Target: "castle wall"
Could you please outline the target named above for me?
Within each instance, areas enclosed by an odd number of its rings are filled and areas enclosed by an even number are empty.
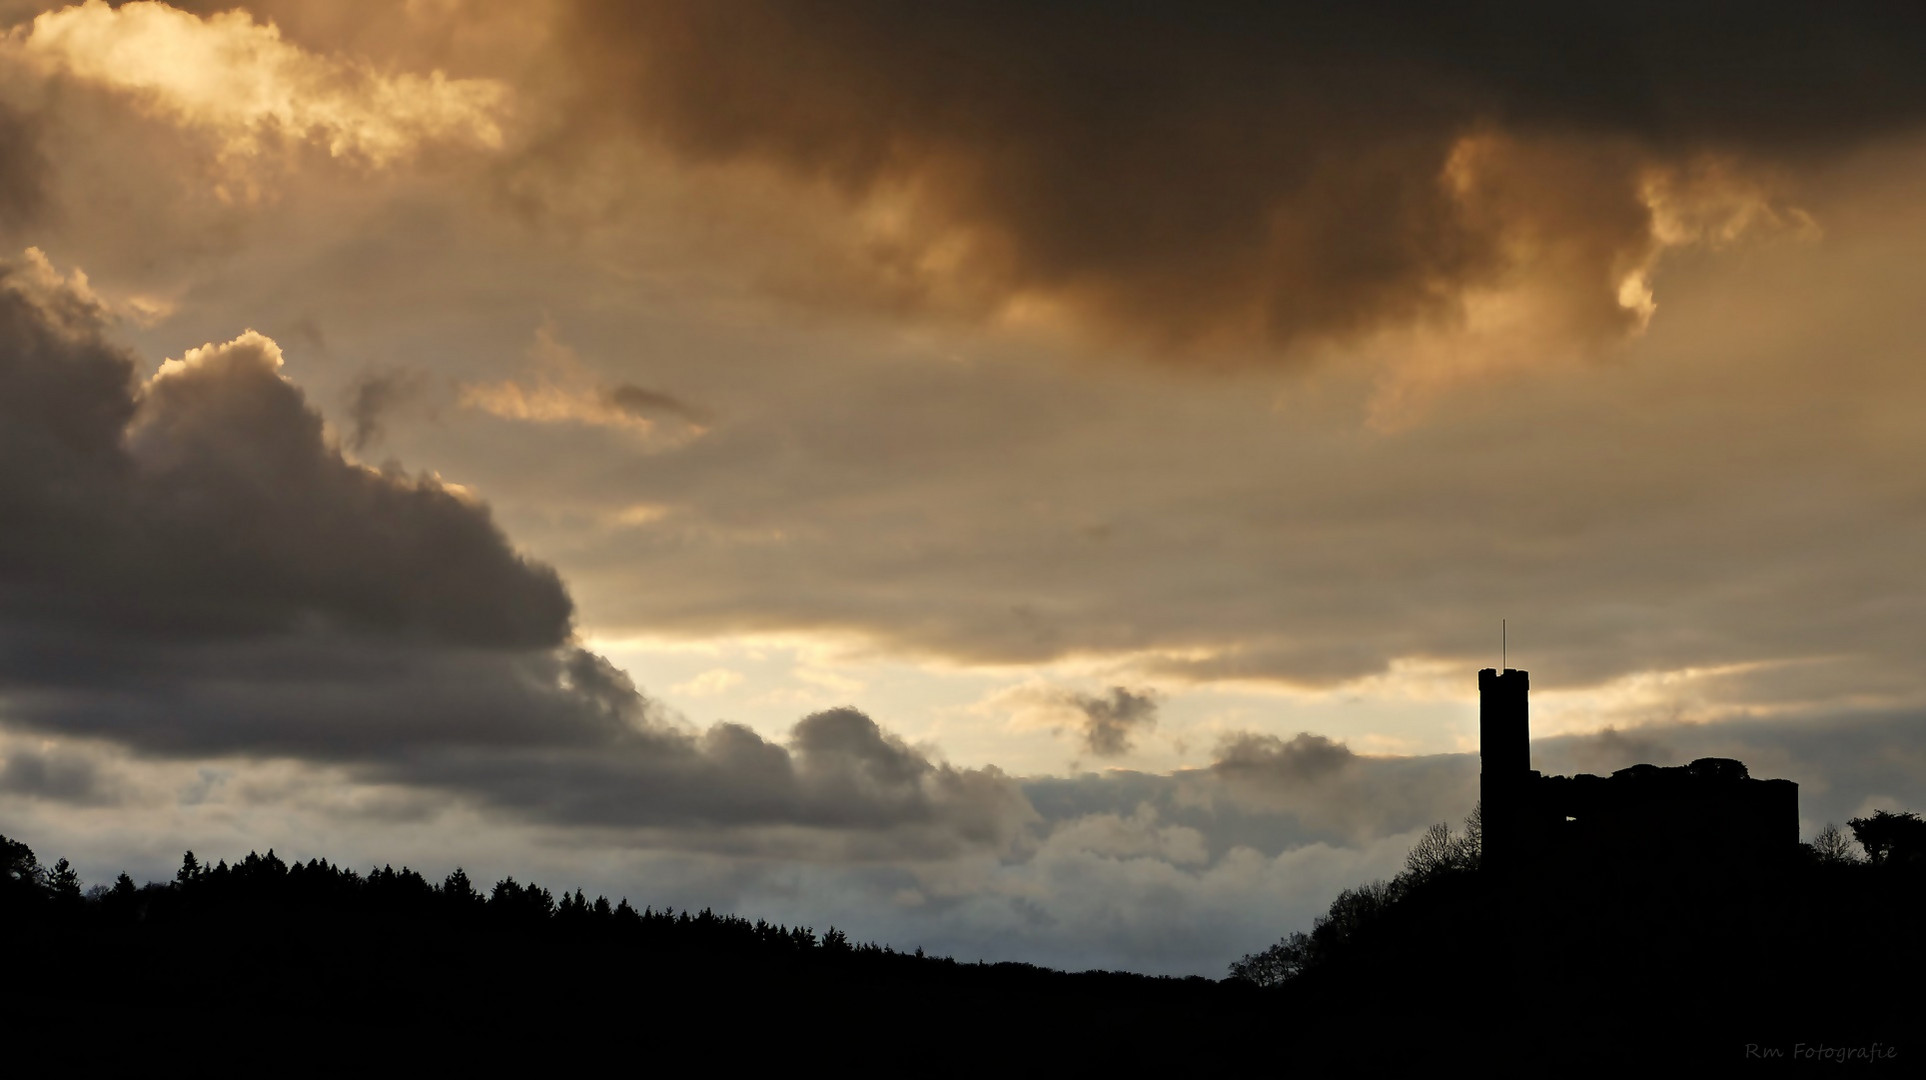
[[[1484,866],[1502,870],[1550,856],[1710,863],[1733,858],[1749,859],[1791,850],[1799,840],[1797,785],[1789,780],[1753,780],[1742,763],[1728,759],[1704,758],[1685,766],[1634,765],[1605,778],[1591,775],[1543,777],[1530,769],[1528,674],[1520,670],[1480,670],[1481,802]]]

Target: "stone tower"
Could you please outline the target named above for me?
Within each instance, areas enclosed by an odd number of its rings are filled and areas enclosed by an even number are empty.
[[[1517,864],[1524,851],[1533,773],[1530,761],[1528,695],[1529,679],[1527,671],[1486,669],[1479,671],[1480,717],[1482,860],[1485,866],[1502,869]]]

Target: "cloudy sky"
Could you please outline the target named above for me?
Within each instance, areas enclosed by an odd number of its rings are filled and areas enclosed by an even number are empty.
[[[815,925],[971,958],[1204,975],[1308,922],[1343,886],[1394,872],[1419,829],[1469,812],[1477,790],[1475,670],[1508,655],[1533,675],[1536,767],[1566,773],[1725,755],[1800,783],[1805,831],[1875,808],[1926,809],[1926,66],[1926,15],[1846,4],[1770,19],[1755,5],[1323,5],[1231,5],[503,0],[0,4],[0,694],[0,831],[103,877],[169,877],[183,850],[416,865]]]

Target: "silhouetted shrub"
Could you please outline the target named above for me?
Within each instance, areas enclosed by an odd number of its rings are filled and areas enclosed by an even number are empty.
[[[1872,865],[1918,865],[1926,862],[1926,821],[1913,813],[1892,813],[1881,809],[1869,818],[1851,818],[1848,824]]]

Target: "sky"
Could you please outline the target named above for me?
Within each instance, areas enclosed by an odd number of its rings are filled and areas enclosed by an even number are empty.
[[[970,959],[1207,975],[1309,923],[1343,887],[1393,874],[1424,827],[1468,814],[1477,795],[1476,669],[1505,662],[1532,672],[1535,767],[1564,774],[1722,755],[1799,783],[1804,834],[1875,809],[1926,809],[1926,424],[1926,203],[1926,14],[1866,4],[1771,14],[1753,4],[1371,5],[515,0],[0,3],[0,831],[99,880],[169,878],[183,851],[391,864],[792,922]]]

